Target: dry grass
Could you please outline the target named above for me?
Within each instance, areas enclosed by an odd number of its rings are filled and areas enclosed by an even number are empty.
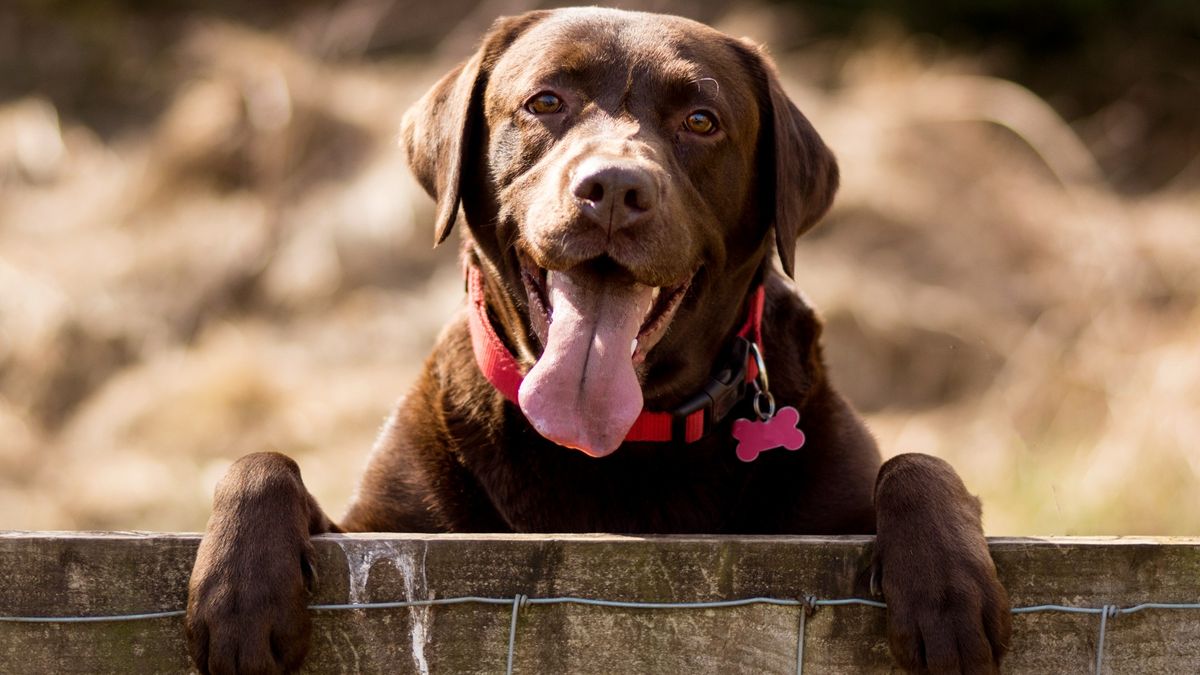
[[[430,208],[392,142],[400,112],[450,64],[448,60],[318,58],[291,36],[210,21],[192,26],[171,58],[179,76],[165,110],[146,126],[103,138],[36,96],[0,104],[0,527],[201,529],[214,482],[233,457],[259,449],[276,448],[297,457],[313,492],[335,513],[345,504],[380,420],[408,385],[443,322],[462,300],[452,249],[428,250]],[[798,284],[828,319],[827,343],[838,381],[867,416],[887,453],[921,450],[949,458],[983,500],[990,533],[1200,534],[1200,348],[1200,189],[1186,177],[1158,192],[1127,197],[1108,187],[1087,146],[1043,101],[1015,84],[982,76],[972,62],[928,59],[901,37],[850,54],[779,55],[785,75],[837,68],[839,87],[827,92],[789,81],[789,88],[840,157],[845,183],[834,213],[798,250]],[[762,13],[742,12],[725,18],[736,31],[771,39]]]

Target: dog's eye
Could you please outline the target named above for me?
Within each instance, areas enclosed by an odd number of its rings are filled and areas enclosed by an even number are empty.
[[[707,135],[713,133],[717,127],[715,117],[707,111],[699,110],[688,115],[684,122],[684,128],[690,132],[702,135]]]
[[[526,110],[534,114],[540,115],[544,115],[556,113],[562,110],[564,104],[561,98],[554,94],[549,92],[541,92],[530,99],[525,105]]]

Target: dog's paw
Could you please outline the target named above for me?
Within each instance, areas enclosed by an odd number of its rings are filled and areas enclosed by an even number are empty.
[[[880,586],[887,605],[888,637],[894,659],[910,673],[996,674],[1011,641],[1011,609],[1006,591],[1001,584],[980,525],[979,501],[969,494],[954,470],[942,460],[922,455],[901,455],[888,462],[881,470],[876,492],[878,524],[873,579]]]
[[[929,558],[925,565],[881,564],[879,573],[887,606],[887,634],[893,657],[905,670],[915,673],[942,673],[989,674],[999,672],[999,665],[1008,648],[1011,634],[1011,611],[1006,592],[999,582],[990,558],[983,561],[974,556]]]
[[[307,497],[294,462],[281,455],[262,453],[238,460],[217,487],[213,516],[201,542],[191,576],[185,624],[190,653],[200,673],[284,673],[298,670],[308,650],[311,624],[307,607],[316,576],[312,563],[313,550],[309,535]]]
[[[190,583],[185,624],[190,653],[200,673],[285,673],[298,670],[308,650],[311,626],[307,607],[312,587],[311,547],[307,544],[277,542],[270,552],[259,546],[247,551],[205,536]]]

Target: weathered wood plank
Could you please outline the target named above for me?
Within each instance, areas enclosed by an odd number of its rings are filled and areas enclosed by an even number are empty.
[[[681,602],[753,597],[869,597],[864,571],[872,553],[870,538],[418,535],[322,536],[316,542],[319,576],[315,604],[477,596],[502,598],[575,596],[613,600]],[[519,614],[514,671],[528,673],[661,673],[794,672],[800,608],[763,605],[714,609],[628,609],[561,604],[526,606]],[[197,535],[121,533],[0,533],[0,615],[84,616],[182,609]],[[991,539],[992,553],[1015,605],[1129,606],[1145,602],[1200,603],[1200,539]],[[314,646],[307,666],[310,672],[503,673],[512,606],[473,604],[435,607],[314,612]],[[188,669],[180,618],[121,623],[83,624],[0,624],[0,672],[182,672]],[[1103,671],[1114,673],[1200,673],[1200,611],[1151,610],[1109,619]],[[822,607],[806,619],[805,670],[812,673],[892,673],[884,632],[885,611],[868,606]],[[1015,616],[1014,648],[1004,670],[1014,673],[1085,673],[1093,671],[1100,616],[1038,612]]]

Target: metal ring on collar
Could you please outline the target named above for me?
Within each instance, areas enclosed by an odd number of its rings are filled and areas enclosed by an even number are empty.
[[[760,390],[755,395],[753,401],[753,408],[760,421],[766,421],[775,415],[775,402],[770,392],[765,390]],[[766,413],[764,414],[761,402],[765,399],[766,403]]]
[[[758,346],[755,342],[751,341],[749,343],[752,356],[753,356],[758,372],[757,377],[760,389],[765,392],[769,390],[769,383],[766,366],[760,350]]]

